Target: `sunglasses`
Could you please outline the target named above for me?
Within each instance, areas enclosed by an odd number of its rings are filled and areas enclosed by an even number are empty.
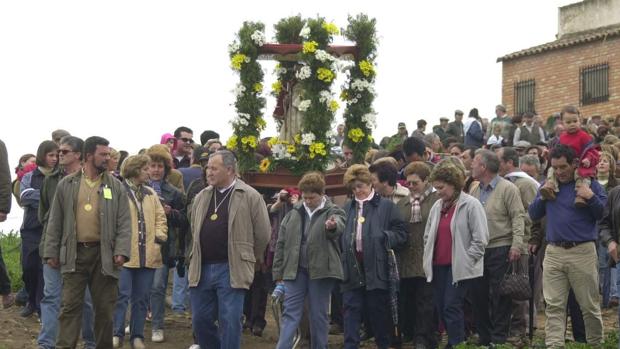
[[[190,138],[181,137],[183,138],[179,138],[179,140],[185,143],[193,144],[194,142],[194,140]]]
[[[65,155],[69,153],[73,153],[74,151],[66,149],[60,149],[59,151],[58,149],[58,154],[60,154]]]

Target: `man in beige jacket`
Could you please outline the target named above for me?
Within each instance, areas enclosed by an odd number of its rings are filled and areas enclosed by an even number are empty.
[[[191,247],[188,275],[194,333],[201,348],[223,348],[232,349],[239,348],[242,329],[241,321],[245,294],[253,280],[255,263],[262,262],[271,232],[271,228],[265,202],[257,191],[237,178],[237,164],[234,154],[226,150],[221,150],[210,156],[207,167],[207,182],[209,186],[196,196],[190,214],[190,222],[193,241]]]

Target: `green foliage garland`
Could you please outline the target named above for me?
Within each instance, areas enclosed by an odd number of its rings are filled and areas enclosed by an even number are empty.
[[[344,87],[340,98],[347,102],[344,114],[346,134],[345,143],[353,150],[354,163],[363,163],[365,155],[373,140],[371,135],[372,129],[376,127],[376,118],[372,103],[375,97],[374,82],[376,74],[374,62],[376,57],[377,40],[376,33],[376,19],[370,19],[366,14],[360,14],[355,17],[349,16],[349,24],[343,34],[348,40],[356,42],[358,53],[355,60],[355,66],[351,68],[349,81]]]
[[[239,73],[240,81],[235,90],[236,98],[235,106],[237,115],[231,122],[235,134],[227,141],[227,148],[236,152],[238,158],[240,171],[243,172],[258,169],[255,158],[255,151],[259,143],[260,133],[267,125],[262,115],[265,104],[265,98],[261,96],[263,89],[263,72],[260,65],[257,61],[258,53],[258,48],[264,44],[264,24],[256,22],[245,22],[237,35],[237,39],[228,47],[231,60],[231,68]]]

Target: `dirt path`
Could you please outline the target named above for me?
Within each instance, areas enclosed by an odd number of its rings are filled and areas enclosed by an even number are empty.
[[[36,348],[36,340],[40,324],[36,316],[25,319],[19,316],[20,307],[15,306],[6,310],[0,310],[0,349],[27,349]],[[150,343],[150,323],[147,322],[145,333],[147,337],[146,343],[148,348],[155,349],[186,349],[192,344],[191,321],[190,317],[166,316],[166,342],[157,344]],[[246,331],[243,333],[242,348],[255,349],[273,349],[277,341],[277,331],[271,315],[268,310],[268,324],[262,337],[253,336]],[[604,319],[606,332],[613,330],[618,331],[618,325],[617,308],[603,310]],[[329,337],[330,348],[341,348],[343,339],[341,334]],[[539,323],[541,328],[544,323],[544,316],[539,314]],[[542,335],[543,328],[537,331],[537,337]],[[369,348],[374,347],[372,343],[366,343],[365,347]],[[403,348],[414,348],[410,345],[404,345]],[[130,348],[129,343],[125,343],[125,348]]]

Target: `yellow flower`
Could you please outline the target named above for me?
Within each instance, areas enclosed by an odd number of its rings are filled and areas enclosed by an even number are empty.
[[[325,156],[327,154],[325,148],[325,144],[321,142],[314,142],[316,143],[312,143],[309,147],[310,158],[314,158],[314,156],[319,155]]]
[[[278,138],[276,137],[271,137],[268,142],[269,147],[273,147],[274,145],[278,143]]]
[[[253,87],[254,91],[258,93],[261,93],[263,90],[263,85],[260,83],[255,83]]]
[[[303,50],[302,50],[304,54],[313,53],[315,52],[318,46],[318,43],[314,41],[303,42]]]
[[[374,66],[370,62],[366,60],[363,60],[359,62],[360,71],[361,70],[364,76],[368,77],[375,74]]]
[[[333,23],[326,23],[326,22],[322,24],[323,29],[325,29],[329,34],[334,35],[338,35],[340,32],[339,28]]]
[[[337,101],[335,100],[331,100],[329,104],[329,108],[332,112],[336,112],[339,108],[339,105]]]
[[[287,152],[291,154],[294,154],[296,151],[296,149],[294,145],[291,145],[287,146]]]
[[[232,135],[228,140],[226,144],[227,149],[232,150],[236,149],[238,137],[236,135]]]
[[[259,167],[259,171],[262,173],[264,173],[268,171],[271,164],[269,158],[264,158],[260,163]]]
[[[295,135],[294,138],[295,143],[300,144],[301,142],[301,136],[299,133]]]
[[[278,80],[272,84],[272,90],[277,94],[279,94],[282,89],[282,85],[281,81]]]
[[[245,62],[246,58],[246,56],[242,54],[238,53],[231,58],[231,67],[235,70],[241,70],[241,67],[244,62]]]
[[[252,148],[256,148],[257,146],[257,140],[255,136],[248,136],[247,139],[248,139],[247,144]]]
[[[259,130],[264,130],[266,126],[266,122],[263,117],[258,117],[257,120],[257,125]]]
[[[335,76],[335,75],[331,70],[324,68],[319,68],[318,67],[317,72],[318,79],[327,82],[331,82]]]
[[[343,101],[345,101],[349,99],[348,92],[345,90],[343,90],[340,95],[340,99]]]
[[[360,142],[365,135],[363,131],[359,128],[355,128],[350,130],[349,129],[348,135],[349,139],[356,143]]]

